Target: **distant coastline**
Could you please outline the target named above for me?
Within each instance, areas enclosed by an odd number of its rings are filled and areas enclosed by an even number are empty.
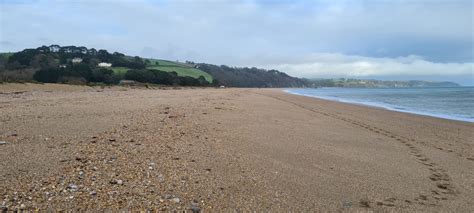
[[[332,87],[355,88],[409,88],[432,87],[457,87],[462,86],[456,83],[447,81],[438,82],[436,81],[410,80],[402,81],[391,81],[385,80],[365,79],[339,78],[337,79],[313,79],[309,80],[313,83],[313,87]]]

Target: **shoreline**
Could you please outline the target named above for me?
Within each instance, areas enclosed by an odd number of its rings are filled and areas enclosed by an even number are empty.
[[[415,111],[400,109],[395,108],[397,107],[392,107],[381,104],[370,102],[362,102],[346,100],[341,100],[341,99],[325,97],[312,95],[302,94],[294,92],[289,91],[289,89],[283,89],[281,90],[289,94],[308,97],[341,103],[351,104],[356,105],[369,107],[383,109],[390,111],[405,113],[415,115],[441,119],[453,121],[457,121],[469,123],[474,123],[474,119],[465,118],[448,115],[432,113],[430,113]]]

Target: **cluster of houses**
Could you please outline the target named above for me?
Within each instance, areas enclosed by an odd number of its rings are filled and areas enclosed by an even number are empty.
[[[103,68],[111,67],[112,65],[111,63],[101,62],[96,66],[101,67],[105,67]],[[84,60],[81,58],[77,57],[75,58],[74,58],[70,61],[74,64],[80,63]],[[64,68],[68,65],[62,64],[58,66],[61,68]]]

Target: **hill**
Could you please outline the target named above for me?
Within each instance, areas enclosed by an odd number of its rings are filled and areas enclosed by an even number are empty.
[[[26,49],[21,52],[0,54],[0,82],[28,82],[32,81],[54,83],[71,83],[78,84],[94,82],[99,82],[109,84],[116,84],[123,80],[131,80],[139,82],[169,85],[192,86],[213,86],[222,85],[234,87],[301,87],[306,85],[307,81],[293,77],[279,71],[245,67],[241,68],[215,65],[202,63],[198,64],[188,61],[184,63],[164,60],[128,56],[118,52],[110,53],[104,50],[89,49],[85,47],[50,45],[52,46],[43,46],[33,49]]]
[[[85,47],[67,46],[52,45],[50,46],[44,46],[33,49],[26,49],[22,51],[14,53],[0,54],[0,82],[24,82],[33,81],[51,83],[82,83],[99,82],[109,84],[116,84],[123,80],[132,80],[140,82],[167,85],[194,86],[210,86],[214,78],[208,74],[193,67],[167,61],[128,56],[118,52],[110,53],[105,50],[97,50],[93,48],[89,49]]]
[[[292,77],[282,72],[275,70],[271,70],[259,69],[254,67],[250,68],[244,67],[231,67],[223,65],[219,66],[210,64],[201,63],[195,65],[195,67],[208,73],[214,77],[218,82],[224,85],[234,87],[261,87],[265,88],[278,87],[303,87],[308,86],[310,82],[303,79]]]

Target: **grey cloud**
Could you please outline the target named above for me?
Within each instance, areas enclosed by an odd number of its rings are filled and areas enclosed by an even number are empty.
[[[284,64],[309,63],[305,58],[317,54],[334,53],[347,56],[359,56],[369,58],[390,58],[395,59],[412,55],[418,55],[435,64],[470,64],[473,60],[472,2],[468,0],[453,0],[367,1],[255,1],[148,1],[144,0],[130,1],[89,1],[37,1],[20,4],[1,4],[1,40],[8,40],[15,45],[0,45],[0,51],[9,51],[42,45],[45,42],[35,38],[48,38],[55,43],[62,45],[80,45],[123,52],[128,54],[169,59],[189,60],[212,63],[244,66],[259,65],[267,67]],[[297,76],[305,76],[304,72],[297,71],[290,73]]]

